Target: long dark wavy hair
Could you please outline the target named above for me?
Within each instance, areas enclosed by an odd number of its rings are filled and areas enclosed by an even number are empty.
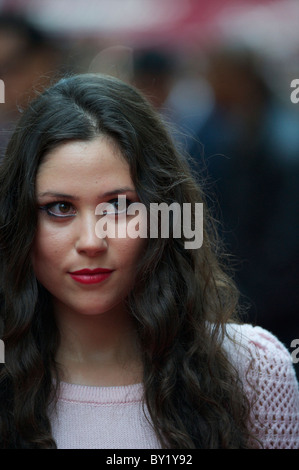
[[[76,140],[90,140],[100,135],[109,136],[118,144],[131,169],[131,175],[141,202],[148,208],[151,203],[190,203],[203,202],[201,191],[190,171],[187,160],[176,149],[163,123],[144,97],[133,87],[112,77],[88,74],[64,78],[37,97],[23,114],[12,137],[1,165],[0,182],[0,281],[1,335],[5,345],[5,362],[0,373],[0,440],[2,448],[56,448],[47,411],[55,402],[57,391],[54,384],[59,384],[59,370],[55,360],[59,339],[59,332],[54,320],[50,295],[37,281],[31,263],[31,252],[36,229],[37,211],[35,184],[37,169],[48,152],[65,141]],[[185,238],[148,238],[145,254],[139,265],[136,284],[127,301],[128,309],[134,318],[142,347],[144,398],[154,430],[163,448],[249,448],[249,404],[236,371],[228,359],[222,344],[228,322],[236,321],[238,307],[238,292],[219,260],[219,245],[205,204],[203,244],[200,249],[185,249]]]

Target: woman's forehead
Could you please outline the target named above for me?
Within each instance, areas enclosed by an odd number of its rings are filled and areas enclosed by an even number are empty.
[[[98,186],[105,191],[113,191],[113,186],[135,189],[131,177],[129,165],[122,155],[118,147],[111,141],[102,137],[99,137],[90,141],[74,141],[64,143],[51,151],[40,166],[38,170],[36,184],[37,190],[42,192],[51,191],[65,192],[69,187],[69,192],[74,193],[74,191],[84,190],[86,192],[93,187]]]

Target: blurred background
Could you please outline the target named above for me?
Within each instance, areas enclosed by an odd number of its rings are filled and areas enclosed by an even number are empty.
[[[292,353],[291,341],[299,338],[299,241],[299,105],[291,102],[291,81],[299,77],[299,0],[114,0],[0,0],[0,79],[5,83],[5,103],[0,103],[0,150],[2,155],[17,118],[37,92],[63,75],[93,71],[106,72],[131,82],[144,92],[169,125],[176,144],[192,157],[191,165],[206,189],[211,211],[221,222],[219,229],[227,250],[233,257],[236,280],[247,308],[246,320],[271,330]],[[294,364],[299,378],[298,364]]]

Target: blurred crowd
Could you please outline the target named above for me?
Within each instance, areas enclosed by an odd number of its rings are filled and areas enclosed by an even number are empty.
[[[207,191],[211,211],[220,222],[219,230],[227,252],[231,253],[235,268],[235,279],[240,289],[242,300],[247,307],[247,320],[271,330],[290,349],[291,340],[299,337],[298,313],[299,309],[299,244],[298,239],[299,217],[299,107],[282,100],[274,91],[262,68],[257,54],[244,48],[215,45],[188,61],[174,50],[150,49],[125,49],[111,55],[116,71],[131,80],[148,98],[170,126],[176,144],[191,156],[190,164]],[[106,45],[99,40],[82,39],[77,42],[63,41],[47,34],[22,17],[0,13],[0,78],[5,82],[5,103],[0,103],[0,150],[2,155],[17,118],[37,92],[64,74],[89,71],[91,62],[95,71],[103,65],[100,60],[92,61]],[[122,60],[122,71],[115,62]]]

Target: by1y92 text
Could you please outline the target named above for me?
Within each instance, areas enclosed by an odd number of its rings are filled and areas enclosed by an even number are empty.
[[[109,456],[106,460],[106,464],[111,465],[109,464],[116,465],[131,465],[135,468],[138,467],[139,463],[144,463],[152,465],[167,464],[192,464],[192,455],[188,454],[187,455],[179,454],[176,455],[172,454],[161,454],[163,455],[155,454],[149,454],[146,458],[138,456],[131,457],[127,456],[118,456],[114,453],[113,456]]]

